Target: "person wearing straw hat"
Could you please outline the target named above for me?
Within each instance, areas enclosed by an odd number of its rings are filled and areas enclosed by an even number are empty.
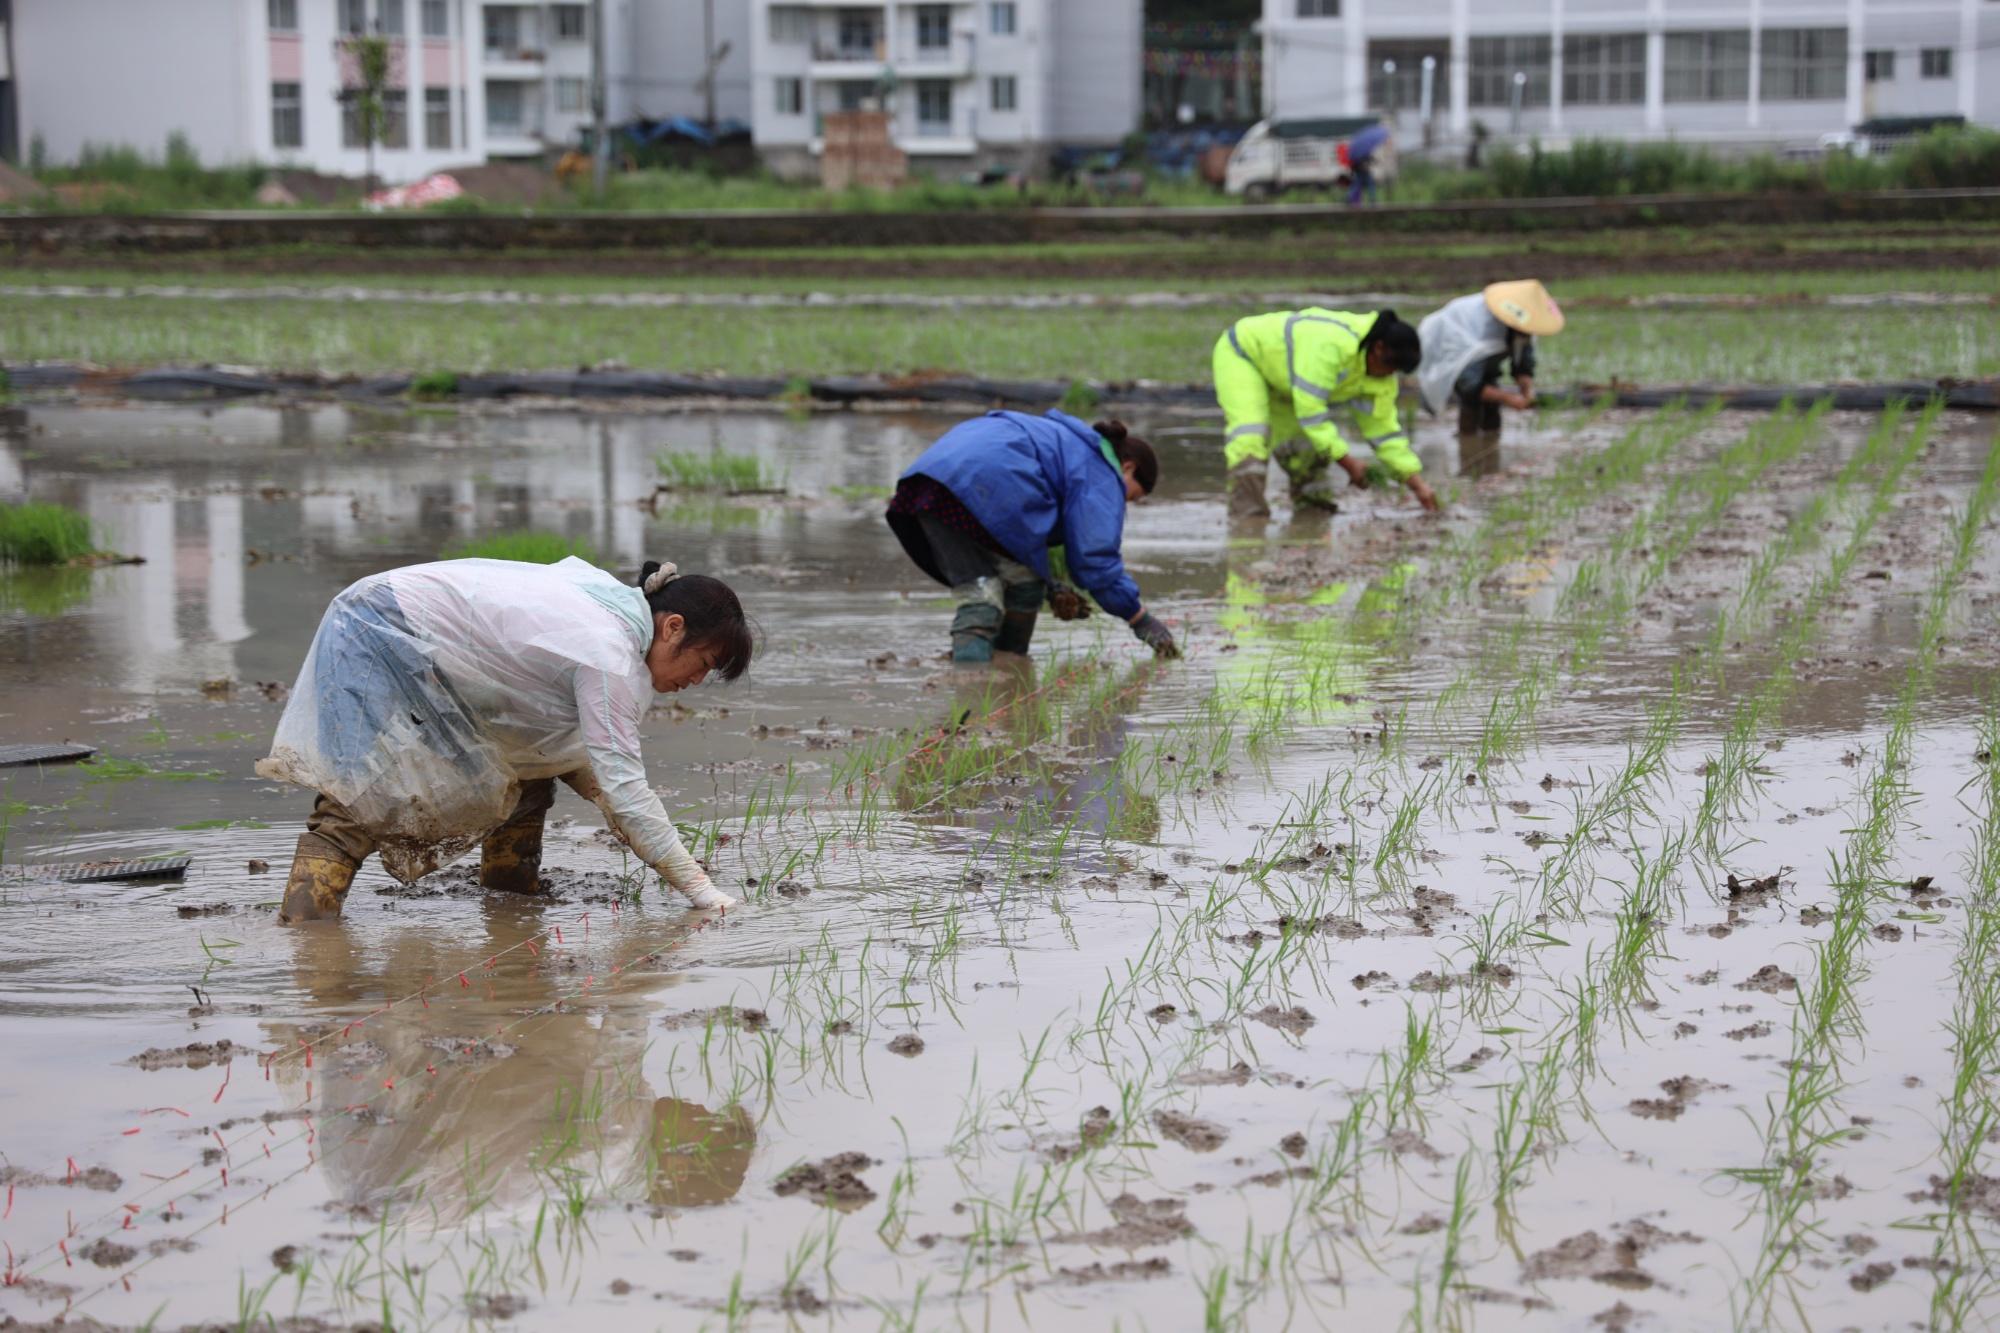
[[[1433,413],[1441,413],[1454,394],[1460,403],[1460,433],[1497,432],[1502,406],[1526,411],[1534,405],[1535,339],[1562,331],[1565,321],[1560,307],[1539,280],[1527,279],[1492,283],[1481,292],[1456,299],[1425,318],[1418,328],[1425,356],[1418,377],[1424,406]],[[1515,388],[1501,388],[1503,365]]]

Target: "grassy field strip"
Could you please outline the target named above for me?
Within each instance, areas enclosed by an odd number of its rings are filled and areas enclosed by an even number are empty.
[[[1094,382],[1146,379],[1201,385],[1209,380],[1208,354],[1228,312],[1212,309],[1117,310],[990,310],[970,322],[949,309],[771,309],[748,321],[738,309],[688,306],[663,326],[657,309],[565,307],[557,320],[542,308],[328,303],[302,320],[294,302],[140,298],[122,301],[0,297],[0,357],[8,361],[79,360],[108,365],[216,364],[332,374],[529,371],[618,362],[636,370],[776,376],[946,371],[1005,378],[1085,375]],[[1880,379],[1885,366],[1903,365],[1909,346],[1925,347],[1927,374],[1975,377],[2000,373],[2000,306],[1872,310],[1867,318],[1833,322],[1815,307],[1680,311],[1671,319],[1641,308],[1594,310],[1588,335],[1549,340],[1541,366],[1544,383],[1805,383]]]
[[[1771,1102],[1764,1163],[1735,1173],[1760,1187],[1765,1229],[1757,1263],[1750,1273],[1738,1313],[1739,1326],[1760,1326],[1771,1310],[1776,1283],[1795,1268],[1816,1234],[1817,1170],[1823,1155],[1854,1135],[1850,1125],[1837,1122],[1838,1100],[1844,1087],[1843,1056],[1863,1039],[1867,1023],[1855,990],[1868,972],[1864,952],[1872,906],[1896,901],[1889,866],[1912,796],[1905,776],[1916,732],[1916,712],[1929,693],[1955,598],[1977,549],[1978,539],[2000,487],[2000,451],[1993,451],[1967,506],[1954,523],[1948,558],[1940,567],[1924,604],[1918,646],[1891,711],[1884,747],[1861,786],[1848,843],[1830,859],[1836,898],[1830,935],[1814,947],[1812,966],[1801,969],[1786,1086],[1781,1100]]]
[[[1939,1329],[1976,1326],[2000,1287],[1992,1262],[1993,1226],[1980,1218],[1976,1196],[1993,1177],[1980,1169],[1994,1158],[1995,1131],[2000,1128],[2000,1096],[1996,1096],[1996,1070],[2000,1070],[2000,764],[1989,759],[1976,782],[1980,819],[1959,902],[1964,913],[1954,968],[1957,985],[1949,1026],[1955,1058],[1954,1080],[1941,1101],[1941,1133],[1935,1159],[1941,1171],[1929,1177],[1939,1206],[1924,1222],[1938,1232],[1932,1255],[1946,1266],[1935,1269],[1930,1322]],[[2000,754],[2000,709],[1989,707],[1982,730],[1982,747],[1989,756]]]

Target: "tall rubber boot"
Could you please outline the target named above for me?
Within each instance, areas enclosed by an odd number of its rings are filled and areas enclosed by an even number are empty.
[[[544,893],[540,874],[546,813],[554,799],[554,779],[541,779],[522,784],[521,796],[509,820],[484,838],[481,851],[480,877],[482,889],[529,895]]]
[[[983,664],[992,662],[996,638],[1003,620],[1002,608],[987,601],[963,603],[957,610],[951,627],[952,659],[955,664]]]
[[[1270,512],[1265,498],[1267,459],[1249,459],[1229,471],[1229,497],[1228,514],[1231,519],[1243,520],[1268,518]]]
[[[1486,403],[1477,398],[1470,400],[1460,399],[1459,432],[1462,435],[1476,435],[1481,433],[1484,427]]]
[[[328,854],[315,845],[321,842],[315,834],[303,834],[292,864],[279,914],[281,925],[337,918],[341,915],[345,897],[358,870],[357,864],[343,857]]]
[[[1024,655],[1028,653],[1039,611],[1046,597],[1046,585],[1038,579],[1033,581],[1010,584],[1004,589],[1003,622],[993,641],[993,650]]]

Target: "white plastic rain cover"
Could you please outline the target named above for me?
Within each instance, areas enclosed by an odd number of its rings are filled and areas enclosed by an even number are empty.
[[[344,806],[377,837],[384,868],[406,884],[463,854],[510,816],[522,782],[591,768],[579,720],[579,668],[610,736],[591,738],[627,752],[638,774],[637,725],[653,695],[642,657],[652,633],[643,594],[574,556],[552,566],[488,560],[458,560],[406,567],[362,579],[335,597],[319,627],[259,774],[319,791]]]
[[[1424,406],[1433,413],[1442,412],[1452,395],[1457,379],[1472,362],[1506,351],[1508,329],[1487,309],[1483,294],[1477,293],[1453,300],[1421,321],[1419,331],[1423,357],[1417,374]]]

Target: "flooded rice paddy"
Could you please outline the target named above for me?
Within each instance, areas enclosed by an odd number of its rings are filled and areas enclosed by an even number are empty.
[[[1457,493],[1442,523],[1393,498],[1357,495],[1341,514],[1229,531],[1214,433],[1196,419],[1135,422],[1164,447],[1162,490],[1129,518],[1127,553],[1149,602],[1187,632],[1187,661],[1155,665],[1119,626],[1043,624],[1030,663],[966,674],[942,662],[950,604],[900,556],[879,497],[947,419],[888,414],[376,413],[329,406],[144,409],[57,403],[12,412],[0,448],[0,496],[71,503],[137,565],[0,581],[0,739],[95,745],[89,764],[0,771],[7,864],[190,853],[185,883],[0,883],[2,1319],[141,1325],[443,1326],[1534,1327],[1978,1326],[1990,1315],[2000,1198],[1993,1078],[2000,1041],[2000,832],[1992,421],[1936,414],[1567,413],[1478,451],[1434,430],[1419,451]],[[703,921],[644,884],[567,791],[550,837],[548,900],[486,897],[461,866],[404,889],[370,864],[337,928],[280,930],[272,913],[308,798],[252,775],[321,610],[353,578],[517,527],[576,537],[622,573],[651,556],[732,580],[766,636],[748,680],[663,701],[647,725],[652,775],[741,911]],[[660,450],[752,453],[787,479],[788,499],[655,495]]]

